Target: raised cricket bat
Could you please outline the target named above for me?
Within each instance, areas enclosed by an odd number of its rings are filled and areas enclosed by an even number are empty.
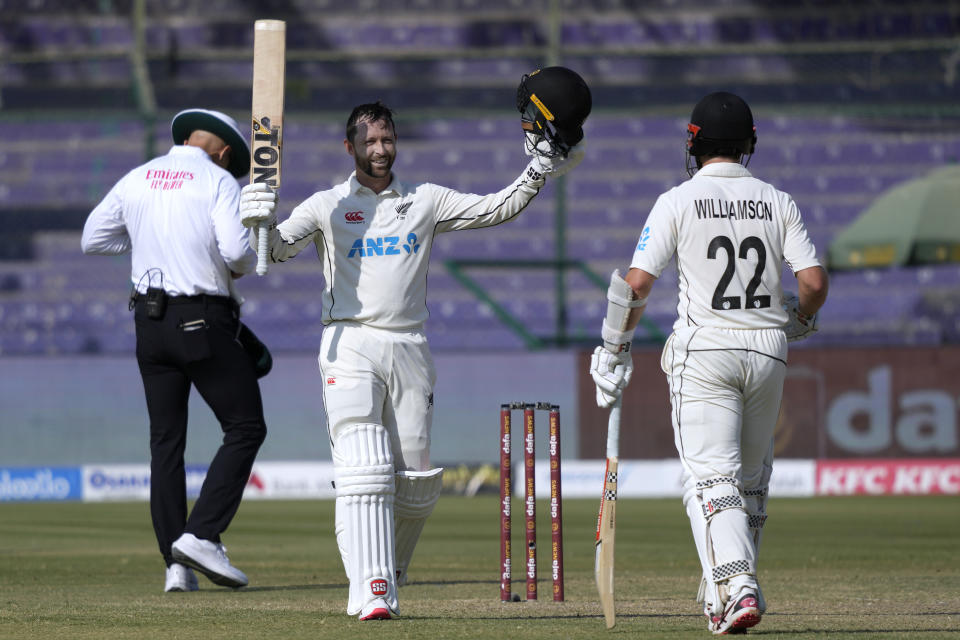
[[[603,492],[598,517],[596,537],[595,577],[607,629],[612,628],[615,624],[614,581],[615,515],[617,490],[618,458],[621,401],[618,397],[609,414],[606,453],[606,463]]]
[[[257,20],[255,24],[254,41],[252,105],[251,183],[264,182],[276,190],[280,188],[285,74],[285,22],[280,20]],[[260,224],[259,233],[257,274],[262,276],[267,273],[268,241],[268,226],[265,222]]]

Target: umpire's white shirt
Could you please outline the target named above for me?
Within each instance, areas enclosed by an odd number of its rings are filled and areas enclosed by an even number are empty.
[[[238,211],[240,190],[236,178],[217,165],[198,147],[177,145],[167,153],[132,170],[119,181],[89,215],[83,230],[82,247],[84,253],[114,255],[131,251],[131,278],[140,293],[144,293],[148,286],[162,286],[171,295],[208,294],[230,296],[231,272],[250,273],[256,265],[256,254],[249,249],[247,231],[241,224]]]
[[[673,328],[704,326],[734,329],[761,329],[782,327],[788,319],[782,307],[781,265],[784,260],[794,272],[819,265],[815,248],[809,238],[798,209],[791,196],[752,176],[746,168],[736,163],[721,162],[706,165],[690,179],[661,195],[649,215],[634,253],[631,265],[658,277],[676,252],[679,277],[678,318]]]
[[[420,329],[427,318],[426,293],[429,258],[435,233],[491,226],[510,220],[525,208],[545,183],[539,174],[525,171],[517,180],[499,192],[483,196],[463,193],[430,183],[403,183],[394,176],[389,186],[378,194],[360,184],[355,172],[344,182],[326,191],[316,193],[295,208],[287,219],[270,232],[270,261],[281,262],[296,254],[309,243],[315,243],[323,268],[326,285],[323,295],[323,323],[353,321],[379,329]],[[256,247],[256,232],[250,239]]]

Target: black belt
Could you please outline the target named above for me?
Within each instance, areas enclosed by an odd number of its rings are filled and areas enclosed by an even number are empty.
[[[232,306],[237,304],[235,300],[231,297],[206,294],[198,294],[190,296],[168,296],[168,304],[178,304],[199,303],[218,304]]]
[[[230,296],[223,296],[208,294],[199,294],[190,296],[178,295],[180,296],[167,295],[167,304],[185,304],[198,303],[217,304],[231,306],[236,306],[237,302]],[[144,300],[148,297],[144,294],[137,293],[134,299],[137,302]]]

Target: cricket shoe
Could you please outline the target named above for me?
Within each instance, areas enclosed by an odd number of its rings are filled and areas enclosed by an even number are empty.
[[[375,598],[362,608],[359,618],[361,621],[374,620],[388,620],[398,615],[391,611],[385,600],[381,598]]]
[[[222,544],[200,539],[189,533],[185,533],[172,544],[172,555],[175,560],[201,572],[214,583],[218,585],[236,588],[248,585],[248,578],[243,572],[231,565],[226,553],[226,548]]]
[[[705,608],[704,613],[708,621],[708,631],[714,632],[721,619],[717,616],[712,616],[707,608]],[[745,627],[740,629],[732,629],[724,633],[731,635],[746,634],[747,630]]]
[[[756,595],[752,593],[745,593],[734,603],[728,605],[720,619],[713,618],[712,632],[717,635],[745,633],[747,628],[757,625],[761,620],[761,616]]]
[[[165,592],[189,592],[199,590],[198,581],[195,574],[190,568],[178,563],[172,563],[166,570]]]

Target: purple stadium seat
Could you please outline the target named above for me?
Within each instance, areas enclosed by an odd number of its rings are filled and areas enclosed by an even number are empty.
[[[955,103],[955,88],[932,82],[920,70],[942,68],[941,52],[917,51],[893,58],[870,51],[839,55],[826,68],[823,55],[606,56],[568,55],[562,60],[590,79],[599,101],[587,124],[588,150],[584,163],[566,181],[566,256],[587,261],[607,277],[612,260],[627,267],[638,232],[657,195],[686,178],[683,167],[687,107],[672,115],[647,115],[648,98],[655,93],[659,105],[689,104],[699,78],[745,78],[757,116],[758,149],[750,167],[758,177],[794,194],[819,252],[885,189],[960,158],[960,136],[955,120],[936,130],[924,130],[907,119],[830,115],[778,115],[777,103],[888,104],[905,95],[915,102]],[[288,60],[288,79],[310,79],[288,94],[297,99],[299,89],[334,99],[345,78],[369,79],[396,78],[401,86],[423,78],[455,79],[456,86],[430,87],[431,118],[398,108],[398,176],[407,181],[427,180],[474,193],[491,193],[509,184],[524,168],[518,117],[509,102],[513,81],[542,62],[534,56],[510,54],[424,59]],[[691,47],[738,43],[915,42],[956,37],[956,17],[944,2],[909,6],[892,0],[858,3],[858,11],[832,11],[822,2],[805,3],[817,11],[783,11],[779,0],[725,0],[711,13],[695,0],[653,0],[639,13],[620,0],[596,0],[588,11],[577,0],[562,0],[561,38],[567,47]],[[131,351],[132,325],[124,302],[129,288],[129,260],[81,256],[78,233],[35,235],[34,261],[0,269],[4,297],[0,307],[0,353]],[[545,30],[517,12],[542,10],[546,3],[517,0],[368,0],[359,14],[355,0],[319,0],[313,4],[268,2],[276,17],[288,19],[288,48],[291,52],[352,50],[359,46],[410,53],[467,48],[490,51],[544,46]],[[19,151],[0,154],[0,205],[6,211],[57,209],[89,211],[117,178],[143,158],[144,125],[135,117],[97,116],[18,123],[8,131]],[[555,257],[554,181],[516,221],[498,228],[437,235],[429,281],[431,318],[426,328],[435,348],[523,348],[522,341],[443,268],[445,258],[548,259]],[[822,328],[813,344],[924,344],[960,334],[960,328],[942,308],[924,306],[923,291],[957,286],[960,274],[956,266],[834,273]],[[124,50],[133,42],[127,4],[46,0],[18,3],[0,31],[0,49],[7,51],[104,48]],[[240,280],[246,315],[275,350],[314,348],[319,342],[321,266],[310,248],[293,264],[274,266],[266,277]],[[287,116],[281,218],[306,197],[346,178],[352,166],[342,147],[343,115],[331,120],[302,107]],[[191,20],[152,20],[146,35],[151,52],[251,48],[253,35],[249,18],[229,0],[207,0],[192,9]],[[130,61],[120,59],[2,65],[4,90],[40,83],[89,90],[131,86]],[[537,332],[552,332],[554,275],[546,271],[491,270],[466,271]],[[182,99],[185,78],[248,96],[251,60],[185,56],[176,63],[153,54],[148,67],[157,87]],[[603,291],[573,271],[567,276],[571,330],[593,332],[604,312]],[[647,314],[666,331],[676,313],[676,269],[665,271]],[[500,105],[493,115],[456,116],[465,105],[435,118],[463,87],[479,107]],[[185,4],[179,0],[160,0],[150,8],[158,16],[179,15]],[[158,153],[171,144],[166,112],[153,130]],[[868,87],[878,64],[892,81]],[[755,83],[757,77],[801,78],[797,83]],[[249,103],[228,111],[242,121]],[[608,98],[621,108],[615,113],[603,108]],[[680,86],[679,78],[692,78],[693,88]]]

